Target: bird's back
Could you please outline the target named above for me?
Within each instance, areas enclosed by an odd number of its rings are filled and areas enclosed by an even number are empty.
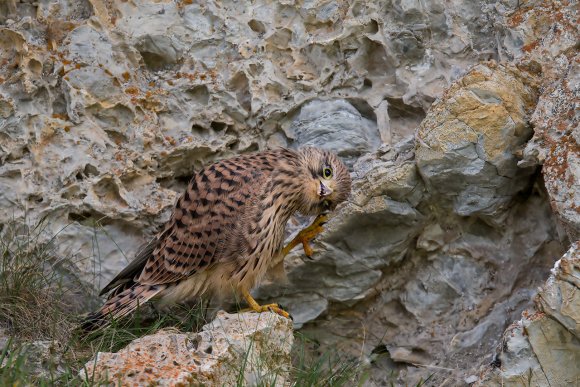
[[[213,279],[214,285],[228,280],[227,287],[236,286],[236,281],[253,284],[256,270],[263,271],[267,268],[267,261],[280,247],[287,218],[292,209],[288,206],[280,209],[277,204],[284,207],[285,194],[278,188],[288,189],[287,185],[280,186],[281,182],[276,180],[281,171],[287,175],[296,171],[298,161],[295,152],[282,149],[240,156],[220,161],[204,168],[193,176],[187,188],[177,201],[171,218],[153,240],[138,253],[135,260],[103,289],[103,293],[113,290],[114,295],[137,284],[146,285],[174,285],[206,270],[213,271],[218,263],[222,266]],[[222,288],[224,284],[215,287]]]

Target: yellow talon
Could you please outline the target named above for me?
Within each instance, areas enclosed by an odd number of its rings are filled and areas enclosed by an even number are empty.
[[[328,218],[324,213],[315,218],[311,225],[300,231],[292,241],[288,245],[284,247],[281,253],[284,258],[293,248],[299,244],[302,244],[305,253],[307,257],[312,257],[313,251],[309,243],[314,237],[323,231],[323,224],[327,222]],[[246,289],[241,291],[244,298],[250,307],[249,310],[259,313],[266,312],[272,312],[287,318],[292,319],[291,315],[283,309],[280,305],[276,304],[259,305]],[[245,309],[241,311],[247,311]]]
[[[247,290],[242,290],[242,294],[249,306],[250,310],[254,311],[258,313],[267,312],[272,312],[286,318],[292,319],[291,315],[280,307],[278,304],[259,305],[255,299],[251,296]]]
[[[282,257],[286,256],[294,247],[300,243],[302,244],[304,251],[306,256],[310,258],[313,253],[313,251],[309,243],[316,235],[320,234],[323,230],[323,224],[327,222],[328,218],[326,214],[321,214],[316,217],[312,224],[299,232],[297,236],[284,247],[282,251]]]

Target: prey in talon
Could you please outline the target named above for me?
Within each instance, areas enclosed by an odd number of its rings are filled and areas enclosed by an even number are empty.
[[[348,198],[352,186],[348,169],[333,152],[315,148],[303,148],[298,150],[278,149],[237,156],[205,167],[194,174],[187,188],[177,200],[170,219],[152,239],[140,249],[131,263],[124,269],[102,290],[101,295],[109,293],[108,300],[101,308],[86,319],[83,324],[85,331],[105,327],[111,320],[124,317],[149,300],[158,300],[163,303],[187,302],[203,295],[226,297],[233,291],[244,298],[252,311],[259,312],[270,311],[289,318],[289,314],[276,304],[259,305],[249,293],[256,287],[280,255],[285,256],[295,245],[302,244],[306,255],[311,256],[313,252],[308,242],[322,231],[322,226],[327,220],[326,214]],[[286,224],[291,216],[296,212],[317,217],[312,224],[300,232],[288,246],[283,247]]]

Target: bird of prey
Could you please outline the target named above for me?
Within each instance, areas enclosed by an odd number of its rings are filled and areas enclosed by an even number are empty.
[[[232,291],[242,296],[254,312],[272,311],[288,318],[288,313],[276,304],[259,305],[249,293],[260,281],[267,271],[296,245],[302,243],[307,255],[313,253],[307,242],[321,231],[328,212],[347,199],[351,188],[351,180],[348,170],[335,154],[321,149],[307,147],[298,150],[278,149],[243,155],[223,160],[202,169],[193,176],[186,190],[178,199],[170,219],[153,239],[138,252],[134,260],[101,290],[101,295],[110,292],[109,299],[100,309],[85,320],[83,326],[84,330],[93,330],[106,325],[112,318],[117,319],[127,315],[152,298],[158,299],[163,303],[181,302],[193,299],[206,293],[222,295]],[[301,231],[286,248],[282,248],[287,220],[296,212],[306,215],[317,215],[312,225]]]

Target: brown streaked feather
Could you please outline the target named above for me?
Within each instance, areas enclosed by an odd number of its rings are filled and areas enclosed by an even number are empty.
[[[91,331],[96,330],[105,326],[113,319],[119,319],[126,316],[145,303],[160,292],[166,289],[166,285],[143,285],[135,284],[113,296],[96,312],[88,316],[82,323],[81,328],[85,331]]]
[[[124,289],[133,285],[136,278],[140,274],[148,260],[159,243],[159,238],[154,238],[140,247],[134,259],[101,290],[98,296],[102,296],[115,288],[115,292],[108,296],[110,297],[114,295],[118,292],[124,290]]]
[[[165,284],[177,282],[188,277],[197,272],[205,270],[221,260],[230,258],[234,252],[229,248],[233,240],[242,250],[246,240],[235,225],[247,211],[256,195],[256,187],[263,191],[262,181],[268,173],[268,169],[265,165],[269,161],[245,156],[222,161],[202,170],[193,177],[185,193],[179,199],[168,227],[167,236],[161,240],[146,263],[137,282],[144,284]]]

